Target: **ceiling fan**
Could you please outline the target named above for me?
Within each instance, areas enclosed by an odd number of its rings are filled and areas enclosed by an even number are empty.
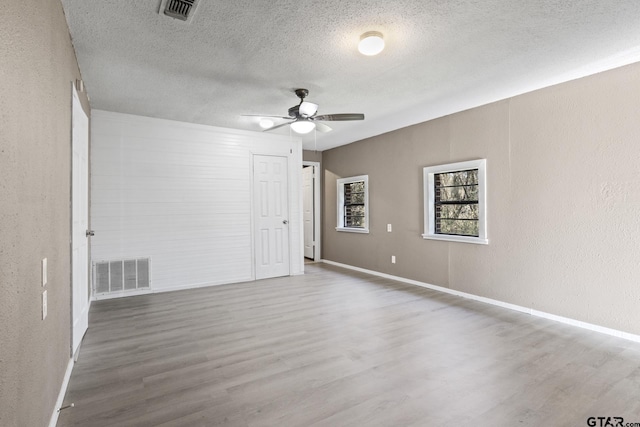
[[[288,109],[288,116],[254,115],[244,115],[257,117],[285,119],[290,121],[265,129],[264,131],[270,131],[288,125],[297,133],[304,134],[308,133],[315,129],[321,132],[328,132],[333,129],[320,121],[341,121],[364,120],[364,114],[358,113],[325,114],[321,115],[317,115],[318,105],[304,100],[309,93],[308,89],[299,88],[294,91],[296,95],[300,98],[300,103]]]

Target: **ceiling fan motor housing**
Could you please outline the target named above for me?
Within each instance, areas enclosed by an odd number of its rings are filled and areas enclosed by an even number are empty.
[[[308,90],[303,88],[299,88],[294,91],[297,97],[298,96],[301,100],[302,101],[309,93],[309,91]]]
[[[308,96],[309,92],[307,89],[301,88],[299,88],[294,90],[295,95],[300,98],[300,103],[297,105],[290,108],[289,107],[288,113],[290,118],[296,118],[300,117],[300,115],[299,108],[302,103],[303,102],[305,97]]]
[[[296,105],[288,109],[288,111],[289,117],[294,118],[298,117],[299,115],[299,105]]]

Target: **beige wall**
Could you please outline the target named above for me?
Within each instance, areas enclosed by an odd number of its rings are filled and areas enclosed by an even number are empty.
[[[323,152],[325,195],[324,259],[438,285],[640,335],[640,214],[640,119],[640,63],[621,68],[438,119]],[[422,240],[423,215],[422,170],[424,166],[478,158],[487,158],[489,246]],[[370,189],[370,234],[336,233],[336,178],[368,174]],[[386,233],[386,223],[393,223],[393,233]],[[391,255],[397,255],[397,264],[390,264]]]
[[[70,139],[71,83],[80,76],[60,1],[26,0],[22,2],[4,2],[0,17],[0,216],[0,426],[45,426],[49,422],[70,356],[70,175],[71,144]],[[41,259],[48,257],[48,318],[41,321]]]
[[[308,150],[304,150],[303,153],[303,161],[316,162],[321,162],[322,160],[322,152],[318,151]]]

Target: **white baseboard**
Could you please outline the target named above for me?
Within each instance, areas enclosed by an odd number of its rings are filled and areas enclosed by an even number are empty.
[[[121,298],[133,296],[150,294],[155,292],[149,288],[142,290],[135,290],[119,292],[115,292],[107,294],[100,294],[91,296],[92,301],[96,301]]]
[[[640,342],[640,335],[633,334],[577,320],[556,315],[509,303],[451,289],[427,283],[392,275],[323,259],[324,263],[389,279],[457,296],[501,307],[566,324],[593,331],[617,337],[636,342]]]
[[[64,400],[74,364],[74,359],[70,357],[67,367],[61,388],[57,399],[55,404],[51,418],[50,417],[49,427],[56,427],[59,415],[59,409],[62,405]]]

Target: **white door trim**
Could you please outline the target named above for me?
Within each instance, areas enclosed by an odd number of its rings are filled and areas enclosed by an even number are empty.
[[[321,197],[320,186],[321,182],[320,175],[320,162],[302,161],[303,166],[312,166],[314,170],[314,234],[315,238],[314,261],[321,261],[321,209]],[[304,251],[304,242],[303,244],[303,253]]]
[[[315,210],[314,206],[315,202],[314,191],[314,166],[303,166],[302,171],[301,187],[303,198],[302,206],[303,218],[303,224],[302,222],[304,243],[303,248],[303,254],[305,259],[315,259]]]

